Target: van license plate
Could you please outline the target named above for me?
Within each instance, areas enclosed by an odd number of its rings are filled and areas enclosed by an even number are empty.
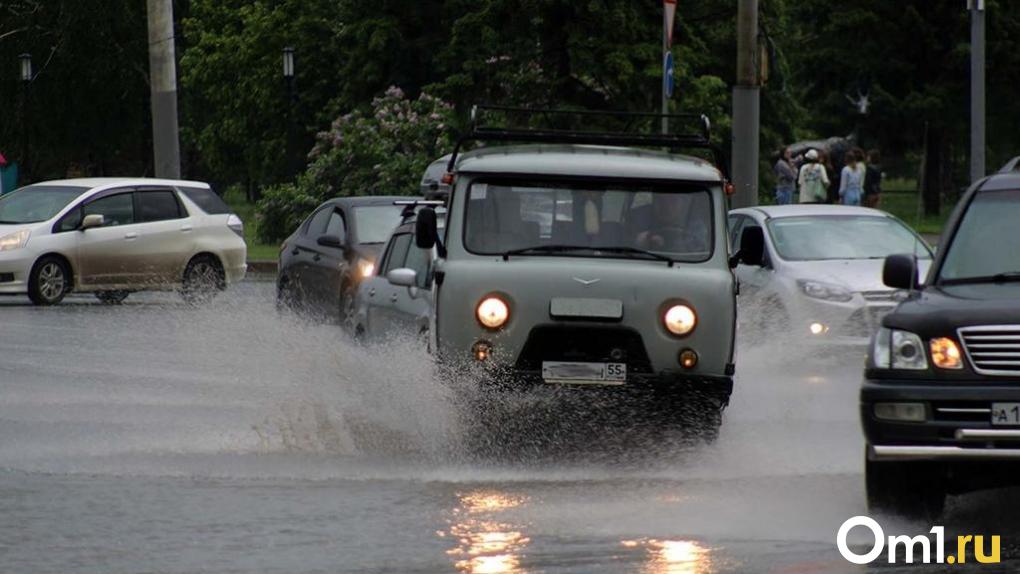
[[[626,363],[567,362],[545,361],[542,365],[542,377],[545,382],[556,383],[597,384],[614,385],[622,385],[626,380]]]
[[[1020,403],[993,403],[991,410],[991,424],[994,426],[1020,426]]]

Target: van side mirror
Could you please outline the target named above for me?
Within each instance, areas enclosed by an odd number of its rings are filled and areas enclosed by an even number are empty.
[[[883,281],[886,286],[896,289],[903,289],[912,290],[917,288],[919,283],[916,258],[910,254],[897,254],[887,256],[884,262],[883,271]]]
[[[415,228],[415,240],[417,248],[426,249],[430,249],[435,246],[438,238],[438,228],[435,210],[427,207],[419,210],[416,221]]]
[[[764,266],[764,234],[761,227],[756,226],[746,228],[742,231],[740,245],[738,252],[731,258],[730,263],[731,267],[735,267],[738,264],[742,264],[759,267]]]
[[[103,227],[105,224],[105,217],[101,214],[88,214],[83,218],[79,228],[82,231],[93,228]]]

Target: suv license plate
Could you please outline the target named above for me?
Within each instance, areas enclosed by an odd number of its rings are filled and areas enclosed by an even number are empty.
[[[627,367],[625,363],[564,362],[546,361],[542,363],[542,377],[545,382],[554,383],[621,385],[625,383]]]
[[[994,426],[1020,426],[1020,403],[992,403],[991,414],[991,424]]]

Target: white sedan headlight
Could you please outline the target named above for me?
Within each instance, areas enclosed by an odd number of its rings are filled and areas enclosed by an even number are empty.
[[[875,368],[910,370],[926,370],[928,366],[925,348],[919,336],[913,333],[905,331],[888,329],[883,327],[875,335],[872,348],[872,360]]]
[[[839,302],[849,302],[853,297],[853,293],[845,288],[840,286],[812,280],[799,280],[798,284],[802,292],[807,296],[816,299]]]
[[[13,233],[0,237],[0,252],[23,248],[27,243],[30,236],[30,232],[27,228]]]

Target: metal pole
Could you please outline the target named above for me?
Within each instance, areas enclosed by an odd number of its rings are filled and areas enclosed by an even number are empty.
[[[735,192],[733,207],[742,207],[756,205],[758,201],[758,180],[760,113],[760,91],[756,66],[758,18],[758,0],[738,0],[737,35],[737,72],[733,95],[732,170]]]
[[[29,162],[29,119],[30,97],[30,81],[23,81],[22,122],[22,134],[21,141],[22,147],[20,156],[18,182],[15,186],[20,186],[30,183]]]
[[[147,0],[152,126],[155,173],[156,177],[176,179],[180,178],[180,160],[175,59],[174,26],[172,0]]]
[[[667,83],[668,79],[666,78],[667,70],[665,66],[665,56],[670,49],[668,36],[670,23],[665,3],[663,3],[663,17],[662,56],[663,76],[661,88],[661,112],[663,115],[668,114],[669,108],[668,104]],[[661,121],[661,132],[666,135],[669,130],[669,120],[664,116]]]
[[[985,77],[985,0],[968,0],[968,7],[971,12],[971,140],[970,179],[972,183],[986,175],[986,150]]]

